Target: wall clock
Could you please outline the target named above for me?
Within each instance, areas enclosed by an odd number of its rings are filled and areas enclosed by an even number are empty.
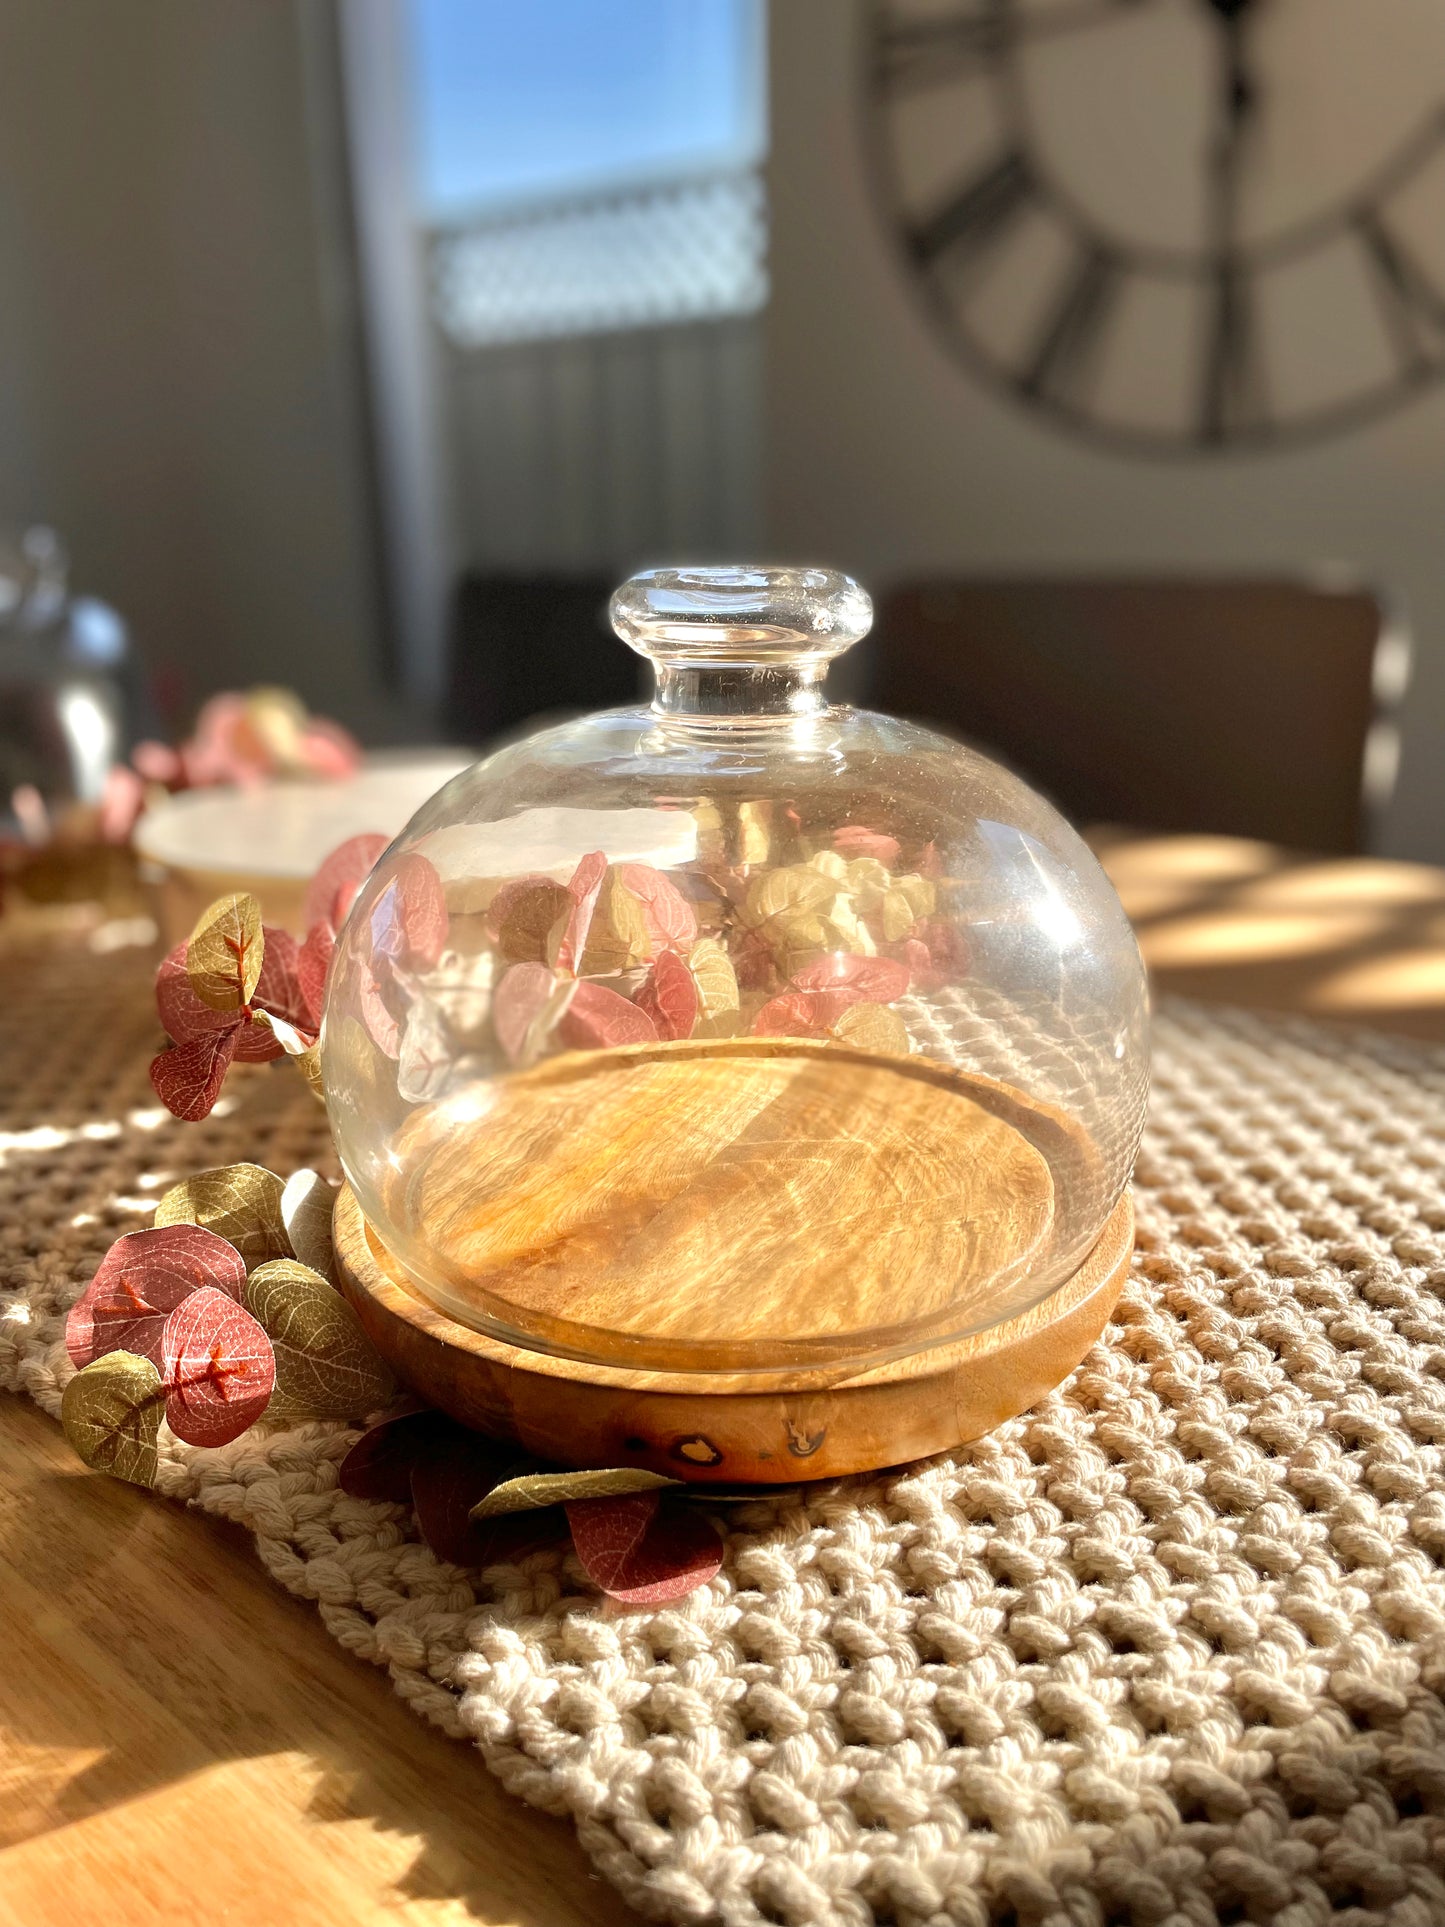
[[[867,26],[867,104],[876,180],[905,268],[953,351],[1017,399],[1063,426],[1142,453],[1180,454],[1258,448],[1343,430],[1424,393],[1445,374],[1445,7],[1440,0],[873,0]]]

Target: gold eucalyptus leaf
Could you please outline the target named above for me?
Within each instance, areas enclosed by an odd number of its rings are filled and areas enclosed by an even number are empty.
[[[772,805],[770,800],[741,802],[738,807],[739,841],[739,862],[745,866],[753,866],[766,862],[770,853]]]
[[[316,1170],[304,1167],[292,1173],[283,1186],[280,1203],[281,1216],[293,1253],[301,1263],[334,1284],[336,1279],[332,1222],[337,1191]]]
[[[722,1037],[735,1035],[739,1026],[739,989],[735,969],[727,951],[717,939],[705,937],[696,942],[686,960],[698,990],[700,1009],[694,1035],[708,1037]]]
[[[119,1349],[93,1361],[71,1379],[61,1399],[61,1422],[66,1438],[86,1466],[146,1487],[154,1486],[157,1472],[157,1435],[166,1399],[160,1373],[150,1360]]]
[[[886,1054],[909,1055],[911,1047],[908,1031],[901,1016],[892,1007],[872,1002],[860,1002],[845,1009],[833,1027],[833,1037],[856,1048]]]
[[[781,920],[822,912],[838,892],[835,880],[803,864],[774,870],[754,879],[750,884],[742,907],[741,920],[747,927],[765,930],[771,942],[771,926]]]
[[[937,895],[935,884],[929,879],[917,874],[909,874],[895,879],[894,887],[907,899],[916,919],[932,915],[936,907]]]
[[[224,1012],[240,1010],[254,995],[265,955],[259,902],[250,894],[233,894],[217,899],[200,915],[186,947],[186,969],[191,988],[207,1007]]]
[[[917,916],[908,895],[901,888],[892,888],[884,895],[881,908],[883,932],[886,941],[894,942],[905,938],[912,929]]]
[[[260,1265],[248,1278],[244,1304],[270,1337],[276,1360],[276,1388],[267,1416],[303,1415],[325,1419],[361,1419],[388,1402],[396,1389],[391,1373],[365,1335],[352,1309],[320,1274],[295,1259],[280,1259]]]
[[[584,1499],[625,1495],[680,1485],[681,1481],[639,1468],[527,1473],[500,1482],[471,1511],[470,1517],[477,1521]]]
[[[161,1198],[154,1221],[157,1226],[181,1223],[197,1224],[225,1239],[240,1253],[249,1270],[272,1259],[293,1256],[281,1209],[283,1182],[277,1175],[252,1163],[244,1162],[201,1171],[170,1188]]]
[[[847,880],[849,868],[847,859],[837,852],[829,851],[818,851],[808,860],[808,866],[838,883]]]
[[[316,1098],[324,1103],[325,1093],[322,1074],[320,1045],[316,1044],[304,1051],[293,1060]]]
[[[878,908],[893,881],[886,867],[875,858],[862,857],[850,861],[847,866],[847,886],[853,898],[856,910],[864,915]]]
[[[607,920],[611,933],[625,960],[623,967],[632,967],[651,958],[653,947],[642,904],[637,895],[614,873],[610,873],[603,891]]]

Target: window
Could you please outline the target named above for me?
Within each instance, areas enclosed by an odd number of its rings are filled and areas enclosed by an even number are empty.
[[[766,147],[762,0],[410,0],[418,209],[431,235],[431,286],[436,318],[453,341],[468,347],[753,313],[766,300],[766,208],[760,168]]]

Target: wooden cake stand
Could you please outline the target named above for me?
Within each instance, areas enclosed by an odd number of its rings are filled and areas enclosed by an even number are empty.
[[[577,1467],[632,1465],[715,1483],[796,1482],[900,1464],[976,1437],[1033,1404],[1071,1371],[1102,1330],[1124,1281],[1133,1247],[1133,1212],[1126,1193],[1080,1267],[1037,1305],[957,1340],[959,1281],[1026,1276],[1054,1221],[1054,1174],[1092,1156],[1072,1125],[1002,1087],[933,1063],[784,1038],[571,1052],[497,1083],[481,1137],[417,1110],[398,1137],[405,1187],[391,1218],[421,1226],[439,1286],[426,1298],[344,1187],[335,1210],[335,1240],[342,1285],[373,1342],[419,1395],[474,1429],[515,1439],[529,1454]],[[919,1348],[859,1370],[856,1358],[880,1353],[876,1335],[904,1329]],[[481,1320],[525,1335],[515,1344],[472,1327]]]

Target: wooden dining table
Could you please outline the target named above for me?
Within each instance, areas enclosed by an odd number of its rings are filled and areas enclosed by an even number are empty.
[[[509,1798],[471,1749],[424,1726],[377,1671],[351,1658],[328,1636],[314,1610],[276,1587],[241,1532],[81,1469],[50,1418],[15,1396],[0,1403],[0,1924],[21,1927],[104,1920],[111,1927],[168,1927],[197,1917],[289,1927],[470,1921],[510,1927],[602,1927],[639,1918],[592,1871],[569,1827]],[[1091,837],[1133,920],[1159,990],[1445,1039],[1445,871],[1411,863],[1311,858],[1236,839],[1095,831]]]

